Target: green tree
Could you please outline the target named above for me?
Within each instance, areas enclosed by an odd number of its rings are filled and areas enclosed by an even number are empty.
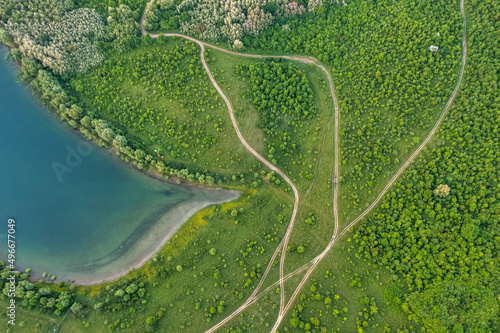
[[[148,316],[146,320],[146,324],[150,325],[151,326],[157,325],[156,324],[158,320],[156,316]]]
[[[454,331],[455,327],[462,326],[465,331],[471,332],[477,330],[488,332],[490,325],[490,320],[498,318],[499,305],[497,299],[491,289],[473,282],[445,281],[439,282],[428,288],[424,292],[412,294],[409,299],[409,308],[421,321],[425,326],[434,331]]]
[[[71,309],[71,311],[75,314],[77,314],[83,309],[83,305],[79,304],[81,303],[75,302],[74,302],[70,309]]]

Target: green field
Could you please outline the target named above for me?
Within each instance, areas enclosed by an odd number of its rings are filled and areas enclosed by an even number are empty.
[[[265,146],[266,142],[279,141],[274,137],[266,134],[257,124],[259,115],[251,94],[252,86],[247,77],[241,77],[241,71],[236,68],[241,64],[257,66],[263,63],[267,64],[276,63],[295,67],[303,72],[309,80],[311,89],[314,93],[314,106],[317,111],[317,115],[309,121],[297,121],[297,126],[287,123],[282,125],[282,131],[289,133],[292,138],[291,142],[297,142],[296,147],[290,151],[286,151],[276,158],[277,166],[283,169],[298,188],[300,197],[299,210],[292,235],[289,244],[288,260],[286,269],[287,273],[299,267],[323,250],[333,234],[332,195],[333,149],[333,125],[334,119],[333,104],[324,74],[317,67],[290,60],[262,59],[253,59],[228,55],[218,51],[210,51],[210,66],[217,69],[216,80],[230,99],[233,107],[236,111],[236,119],[245,138],[249,138],[252,147],[258,147],[257,151],[270,160],[276,157],[268,152],[279,144]],[[303,246],[306,250],[301,253],[296,252],[299,246]],[[327,230],[319,234],[318,230]]]
[[[156,44],[141,48],[126,55],[108,59],[103,65],[79,79],[73,79],[71,83],[86,108],[95,110],[98,115],[121,128],[126,136],[138,142],[150,144],[144,147],[147,154],[164,156],[162,160],[168,162],[181,163],[194,170],[201,171],[208,170],[228,176],[230,174],[247,174],[251,171],[258,171],[256,160],[245,151],[241,145],[233,144],[238,140],[231,125],[227,111],[221,97],[217,95],[206,75],[199,58],[199,47],[192,42],[174,39],[170,39],[164,46]]]

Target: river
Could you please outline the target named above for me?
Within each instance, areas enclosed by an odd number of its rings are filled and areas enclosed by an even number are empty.
[[[239,193],[234,191],[179,186],[165,183],[147,176],[128,166],[111,153],[85,140],[74,131],[69,129],[37,103],[27,88],[17,83],[15,66],[2,58],[8,53],[5,47],[0,49],[0,259],[5,261],[7,256],[7,222],[10,217],[16,221],[16,268],[21,269],[30,268],[36,278],[44,271],[57,276],[57,281],[75,281],[82,284],[91,284],[113,279],[124,274],[132,267],[138,267],[163,245],[175,231],[196,211],[210,204],[231,201],[238,197]]]

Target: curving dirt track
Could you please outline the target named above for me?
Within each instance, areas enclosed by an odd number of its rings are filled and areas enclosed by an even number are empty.
[[[279,284],[280,288],[280,308],[278,317],[271,331],[272,333],[276,331],[296,297],[316,267],[337,241],[372,210],[404,171],[425,147],[433,136],[445,117],[449,108],[454,100],[460,87],[464,73],[467,55],[466,32],[466,19],[464,5],[464,0],[461,0],[460,7],[463,20],[462,60],[459,78],[453,92],[432,129],[421,144],[394,175],[370,206],[339,233],[338,207],[337,203],[339,184],[339,163],[340,159],[339,134],[340,115],[332,78],[327,69],[316,58],[301,56],[289,56],[259,55],[239,53],[221,48],[182,34],[174,33],[165,33],[164,36],[177,36],[197,43],[201,47],[200,55],[203,66],[212,83],[225,102],[234,128],[240,141],[244,147],[270,169],[279,174],[290,186],[294,192],[295,199],[294,208],[290,222],[284,237],[276,249],[260,281],[249,298],[235,311],[206,332],[214,332],[254,303],[263,295]],[[285,276],[283,272],[287,245],[293,228],[299,203],[299,194],[293,182],[278,168],[269,162],[259,154],[246,142],[239,129],[230,102],[216,82],[205,60],[204,53],[204,47],[209,47],[232,55],[255,58],[282,58],[316,65],[324,72],[328,80],[331,95],[334,102],[335,111],[334,136],[334,148],[333,197],[334,228],[332,238],[323,252],[306,264]],[[284,281],[306,269],[308,268],[306,273],[288,301],[285,303],[284,288]],[[259,293],[260,289],[280,251],[281,251],[279,280]],[[144,15],[141,20],[141,31],[143,35],[148,34],[143,25]],[[159,34],[149,34],[153,38],[157,38]]]
[[[262,286],[277,256],[281,251],[279,279],[280,287],[280,315],[286,306],[285,302],[284,285],[284,265],[286,254],[286,250],[293,228],[300,200],[298,191],[292,181],[278,168],[264,158],[253,149],[246,141],[239,130],[234,114],[233,109],[230,102],[216,82],[205,60],[204,53],[204,48],[209,47],[230,54],[240,56],[255,58],[279,58],[297,61],[318,66],[326,75],[330,86],[330,90],[335,107],[335,154],[336,158],[334,163],[333,192],[334,231],[333,237],[336,237],[339,228],[337,203],[338,191],[338,164],[339,146],[338,142],[339,110],[334,90],[333,81],[327,69],[316,59],[311,57],[291,56],[259,55],[239,53],[227,50],[198,40],[192,37],[176,33],[165,33],[164,36],[170,37],[177,36],[192,41],[199,45],[201,49],[200,54],[201,60],[205,70],[215,88],[224,100],[228,109],[233,126],[240,141],[246,149],[261,161],[266,166],[280,175],[290,186],[294,192],[295,200],[291,219],[286,232],[282,240],[276,249],[260,281],[247,301],[242,305],[245,307],[230,315],[232,318],[246,308],[247,302],[251,302]],[[141,19],[141,30],[143,34],[148,34],[143,25],[143,19]],[[160,34],[149,34],[153,38],[157,38]],[[211,332],[220,326],[216,327],[206,332]]]

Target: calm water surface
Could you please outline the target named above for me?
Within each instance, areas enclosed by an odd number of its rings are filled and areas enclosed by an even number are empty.
[[[7,252],[7,220],[12,217],[16,222],[16,232],[17,268],[30,268],[37,274],[47,272],[57,275],[59,280],[75,280],[88,283],[95,282],[123,273],[148,257],[194,212],[209,204],[231,200],[237,197],[237,192],[229,191],[185,188],[160,182],[137,172],[106,151],[88,142],[64,126],[34,100],[27,89],[17,83],[15,67],[3,59],[7,51],[4,47],[0,52],[0,259],[5,260]]]

